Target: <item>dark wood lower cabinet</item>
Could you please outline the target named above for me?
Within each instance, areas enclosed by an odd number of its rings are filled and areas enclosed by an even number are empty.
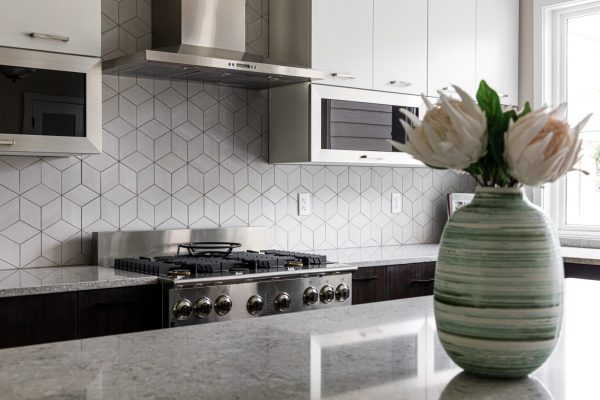
[[[420,263],[418,264],[407,264],[387,267],[387,288],[388,300],[402,299],[422,296],[433,295],[433,288],[435,268],[435,263]]]
[[[353,274],[352,283],[352,300],[353,304],[361,304],[382,301],[386,301],[386,267],[370,267],[366,268],[360,268]]]
[[[161,328],[161,294],[159,285],[140,286],[84,291],[78,292],[78,312],[77,329],[79,338],[84,338],[141,331]]]
[[[352,300],[354,304],[359,304],[429,295],[433,295],[433,287],[435,267],[434,261],[427,263],[421,263],[385,266],[360,268],[353,274]]]
[[[126,333],[161,328],[162,293],[159,284],[139,286],[61,293],[14,297],[0,298],[0,348],[12,347],[114,334]]]
[[[77,339],[77,293],[71,292],[69,293],[61,293],[4,298],[0,299],[0,348],[28,345],[57,341]]]

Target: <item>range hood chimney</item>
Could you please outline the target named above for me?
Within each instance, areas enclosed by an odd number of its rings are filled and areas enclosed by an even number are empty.
[[[303,67],[287,65],[246,52],[246,0],[152,0],[152,50],[146,50],[130,55],[103,62],[103,72],[107,74],[135,75],[159,78],[194,80],[204,81],[223,85],[261,89],[322,79],[325,77],[323,72]]]

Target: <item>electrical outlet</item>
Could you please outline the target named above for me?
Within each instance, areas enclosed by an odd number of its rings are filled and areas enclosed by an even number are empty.
[[[311,197],[310,193],[298,193],[298,215],[301,216],[305,216],[310,215],[311,211]]]
[[[402,212],[402,197],[401,193],[392,193],[391,198],[391,213],[394,214],[398,214]]]

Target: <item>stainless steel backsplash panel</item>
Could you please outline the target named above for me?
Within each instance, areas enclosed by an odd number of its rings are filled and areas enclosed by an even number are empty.
[[[264,227],[240,227],[236,228],[194,229],[146,231],[93,232],[92,237],[93,247],[92,264],[103,266],[113,266],[115,258],[136,257],[142,256],[149,257],[164,255],[174,255],[177,251],[177,244],[191,242],[234,242],[241,243],[242,247],[235,250],[264,250],[268,244],[268,229]]]

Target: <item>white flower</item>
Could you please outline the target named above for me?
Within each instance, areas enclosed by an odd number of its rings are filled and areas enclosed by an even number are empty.
[[[550,111],[543,109],[528,114],[515,122],[511,121],[509,128],[505,135],[505,145],[504,156],[509,169],[509,173],[521,183],[528,185],[535,186],[554,181],[573,169],[574,165],[579,162],[581,155],[581,141],[579,134],[590,119],[591,114],[586,117],[573,130],[564,120],[566,105],[562,104],[555,109]]]
[[[440,93],[441,97],[439,103],[434,105],[424,96],[422,96],[428,108],[422,122],[413,114],[403,111],[414,125],[414,129],[404,121],[401,122],[406,132],[407,139],[405,144],[392,142],[393,146],[430,166],[444,168],[460,170],[465,169],[485,155],[487,146],[487,121],[485,115],[476,103],[468,94],[458,87],[454,87],[462,100],[457,100]]]

